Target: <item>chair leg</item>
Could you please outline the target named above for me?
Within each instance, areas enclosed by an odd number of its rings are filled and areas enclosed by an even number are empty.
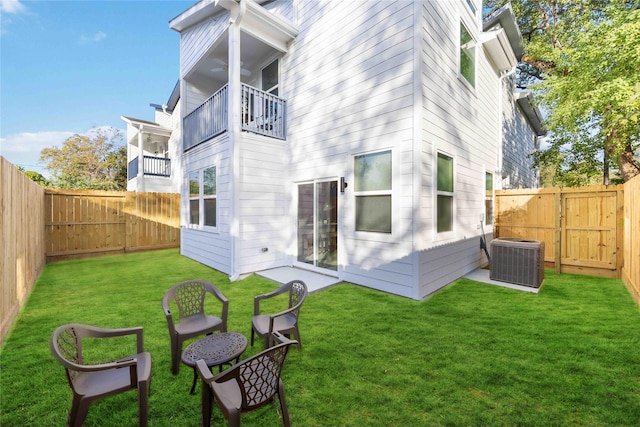
[[[278,394],[281,408],[282,412],[282,416],[285,427],[290,427],[291,423],[285,396],[284,390],[284,386],[282,380],[279,380],[279,389]]]
[[[251,345],[253,348],[254,343],[254,339],[255,331],[252,325],[251,336]]]
[[[139,427],[147,427],[148,423],[148,413],[149,407],[148,403],[149,393],[149,383],[145,381],[138,384],[139,404]]]
[[[203,382],[202,385],[202,395],[201,393],[202,401],[202,423],[203,427],[210,427],[211,423],[212,401],[213,398],[211,389],[209,385]]]
[[[296,324],[294,331],[294,337],[298,342],[297,346],[300,350],[302,348],[300,336],[299,330],[297,325]]]
[[[77,403],[74,396],[74,408],[72,408],[72,415],[73,421],[70,417],[69,427],[82,427],[88,412],[91,401],[78,396]]]
[[[229,411],[228,417],[228,421],[229,427],[240,427],[240,411],[239,411],[234,408]]]
[[[174,341],[172,349],[172,374],[174,375],[178,375],[180,366],[181,352],[181,347],[182,343],[177,337]]]

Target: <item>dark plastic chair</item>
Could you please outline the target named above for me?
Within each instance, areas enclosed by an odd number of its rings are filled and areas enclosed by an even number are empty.
[[[293,334],[298,343],[298,348],[301,348],[301,342],[298,325],[299,312],[308,292],[306,284],[302,281],[298,280],[294,280],[283,285],[274,291],[254,297],[254,315],[252,319],[251,344],[253,347],[255,334],[262,338],[265,338],[265,348],[270,347],[272,334],[274,332],[278,332],[284,335],[289,336]],[[275,314],[260,314],[260,301],[278,296],[285,293],[289,293],[288,304],[288,308]]]
[[[279,344],[269,348],[245,360],[214,376],[203,360],[196,361],[196,368],[203,382],[202,387],[202,423],[204,427],[209,427],[211,423],[212,399],[216,403],[223,415],[228,421],[230,427],[240,426],[240,415],[258,408],[272,401],[276,394],[278,394],[284,425],[288,427],[291,423],[286,402],[283,383],[281,379],[281,372],[289,347],[297,342],[289,340],[280,334],[274,334],[273,340]]]
[[[79,427],[83,424],[91,404],[94,400],[138,388],[139,414],[139,426],[147,426],[148,414],[148,401],[151,372],[151,354],[143,351],[143,328],[105,329],[87,325],[75,324],[69,324],[60,327],[55,330],[51,338],[50,347],[53,356],[65,367],[68,380],[73,392],[73,399],[68,421],[69,427]],[[87,338],[105,338],[126,336],[136,334],[137,346],[136,354],[108,363],[95,364],[89,365],[84,363],[82,339]]]
[[[227,332],[228,300],[213,284],[200,280],[190,280],[179,283],[168,290],[163,298],[162,303],[169,330],[172,359],[172,374],[177,375],[179,371],[183,344],[186,340],[194,337],[211,333],[215,331]],[[208,292],[221,302],[222,307],[220,317],[204,314],[204,308],[205,298]],[[174,300],[178,309],[178,318],[174,319],[169,307]]]

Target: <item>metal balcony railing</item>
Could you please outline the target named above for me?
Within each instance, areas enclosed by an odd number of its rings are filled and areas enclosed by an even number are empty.
[[[171,177],[171,160],[166,158],[150,156],[143,156],[143,176],[150,176]],[[128,179],[129,181],[137,176],[139,171],[138,162],[138,156],[128,163],[127,171]]]
[[[283,140],[286,139],[286,100],[245,84],[242,85],[241,122],[241,130]],[[183,146],[184,152],[203,142],[227,131],[227,124],[229,107],[228,88],[228,83],[185,117],[183,121]]]

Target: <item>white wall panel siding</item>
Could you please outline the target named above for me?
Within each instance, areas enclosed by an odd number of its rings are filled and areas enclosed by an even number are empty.
[[[413,3],[404,1],[364,2],[346,2],[309,0],[298,2],[297,16],[300,33],[293,43],[283,78],[283,85],[288,101],[288,133],[291,181],[295,183],[313,179],[345,177],[350,184],[344,194],[338,193],[340,231],[343,245],[339,247],[340,258],[347,261],[340,273],[345,280],[386,291],[411,295],[413,283],[412,269],[407,260],[412,256],[412,205],[413,79]],[[354,232],[353,155],[386,149],[392,149],[393,187],[392,201],[394,208],[391,235]]]
[[[192,71],[193,67],[206,53],[227,29],[229,24],[229,12],[223,12],[192,27],[182,32],[180,42],[180,74],[181,78],[185,77]]]
[[[239,260],[239,273],[243,274],[280,266],[285,262],[287,242],[292,238],[286,234],[289,221],[285,214],[285,178],[286,146],[284,142],[243,132],[240,146],[240,181],[238,198],[239,204],[236,212],[240,219]],[[267,248],[266,253],[261,250]]]

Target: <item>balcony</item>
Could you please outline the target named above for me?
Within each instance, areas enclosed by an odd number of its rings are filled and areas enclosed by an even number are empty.
[[[282,140],[286,139],[286,100],[246,84],[242,82],[241,121],[241,127],[242,131],[261,135]],[[228,84],[226,84],[203,103],[186,116],[183,120],[183,147],[185,151],[203,142],[227,131],[229,106],[228,91]]]
[[[143,175],[146,176],[171,177],[171,160],[166,158],[150,156],[145,155],[143,158]],[[133,160],[129,161],[127,169],[128,180],[130,180],[137,177],[139,170],[138,162],[139,158],[135,157]]]

